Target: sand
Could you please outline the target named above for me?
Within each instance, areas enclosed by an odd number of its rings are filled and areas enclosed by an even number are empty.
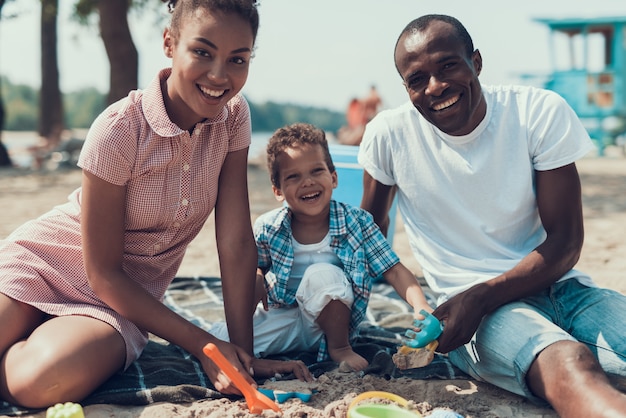
[[[552,409],[535,406],[521,398],[484,383],[468,380],[429,380],[425,381],[401,379],[386,380],[380,377],[331,372],[315,383],[322,389],[306,403],[293,398],[280,405],[283,417],[344,417],[351,400],[359,393],[370,390],[389,391],[410,400],[413,407],[425,414],[434,408],[450,408],[467,417],[557,417]],[[617,150],[607,150],[608,157],[588,157],[577,163],[582,183],[586,238],[578,268],[592,275],[598,284],[626,293],[626,282],[622,277],[626,267],[626,186],[626,161]],[[42,174],[0,169],[0,237],[4,237],[20,224],[44,212],[54,205],[64,202],[68,194],[80,184],[81,175],[78,170]],[[160,403],[141,407],[133,407],[110,405],[91,405],[84,408],[87,418],[98,417],[250,417],[245,401],[220,399],[199,401],[191,404]],[[219,276],[214,239],[214,225],[211,217],[199,236],[191,245],[179,272],[181,276],[196,275]],[[261,213],[279,205],[272,196],[265,167],[250,163],[249,170],[250,196],[253,220]],[[409,251],[402,223],[398,222],[393,245],[403,261],[416,275],[421,276],[421,270]],[[263,416],[268,417],[282,416],[267,410]],[[31,416],[41,418],[46,417],[44,412]]]

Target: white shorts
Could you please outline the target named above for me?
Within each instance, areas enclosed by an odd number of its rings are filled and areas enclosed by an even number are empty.
[[[254,334],[254,356],[261,357],[293,351],[317,351],[324,334],[315,321],[321,312],[330,301],[339,300],[351,309],[354,299],[351,283],[344,273],[339,267],[325,263],[318,263],[307,267],[296,293],[297,307],[285,308],[270,308],[268,312],[264,310],[262,304],[258,305],[253,318]],[[214,324],[210,331],[215,337],[228,341],[228,331],[224,322]]]

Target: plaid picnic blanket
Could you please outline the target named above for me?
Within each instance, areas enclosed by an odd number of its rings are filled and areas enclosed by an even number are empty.
[[[157,402],[187,403],[202,399],[224,397],[213,386],[203,371],[199,362],[185,350],[154,337],[149,342],[140,358],[125,371],[117,373],[80,404],[84,405],[97,404],[145,405]],[[465,379],[470,378],[451,364],[445,356],[439,355],[427,367],[402,371],[396,368],[391,357],[396,351],[406,328],[397,326],[412,316],[411,309],[396,293],[392,287],[384,283],[376,283],[373,288],[366,319],[361,325],[354,349],[370,362],[365,374],[383,375],[388,378],[406,377],[418,379]],[[212,323],[223,320],[223,305],[220,279],[216,277],[181,277],[175,279],[166,293],[165,302],[170,308],[202,328],[209,330]],[[313,374],[317,376],[338,366],[333,362],[316,362],[316,352],[306,353],[297,352],[274,357],[281,359],[299,359],[305,362]],[[0,415],[18,416],[39,412],[13,406],[5,402],[0,402]]]

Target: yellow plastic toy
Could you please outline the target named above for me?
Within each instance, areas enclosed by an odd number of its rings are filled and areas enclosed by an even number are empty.
[[[360,394],[352,401],[348,409],[347,418],[422,418],[422,415],[417,411],[407,409],[408,401],[400,396],[389,392],[381,391],[369,391]],[[391,400],[399,405],[389,404],[380,404],[372,403],[360,405],[361,401],[373,398],[379,398]]]
[[[80,404],[69,402],[64,403],[58,403],[48,408],[46,414],[46,418],[85,418],[82,408]]]

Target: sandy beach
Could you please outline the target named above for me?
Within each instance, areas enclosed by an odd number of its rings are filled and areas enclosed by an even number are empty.
[[[433,408],[451,408],[466,417],[557,417],[553,410],[535,406],[521,398],[498,389],[488,384],[467,380],[428,380],[386,379],[369,375],[364,377],[353,374],[328,373],[325,384],[333,388],[316,395],[307,404],[295,399],[281,405],[284,417],[343,417],[351,400],[359,393],[368,390],[389,391],[412,401],[412,405],[426,415]],[[618,150],[607,150],[607,156],[602,158],[590,156],[577,163],[581,177],[585,220],[585,244],[577,268],[590,274],[599,285],[626,293],[626,282],[623,278],[626,267],[626,197],[626,160]],[[81,175],[79,169],[42,174],[12,169],[0,171],[0,238],[4,237],[20,224],[43,213],[56,204],[63,203],[70,192],[80,185]],[[143,407],[133,407],[110,405],[92,405],[85,407],[86,417],[242,417],[251,416],[243,400],[218,399],[195,402],[191,404],[159,403]],[[195,241],[190,246],[179,272],[179,276],[220,276],[214,238],[214,226],[212,217]],[[248,171],[252,221],[260,214],[278,205],[271,192],[267,171],[263,165],[251,163]],[[419,277],[422,271],[410,253],[401,221],[396,224],[394,247],[403,262]],[[267,410],[262,416],[271,417],[280,416]],[[32,416],[40,418],[46,417],[43,412]]]

